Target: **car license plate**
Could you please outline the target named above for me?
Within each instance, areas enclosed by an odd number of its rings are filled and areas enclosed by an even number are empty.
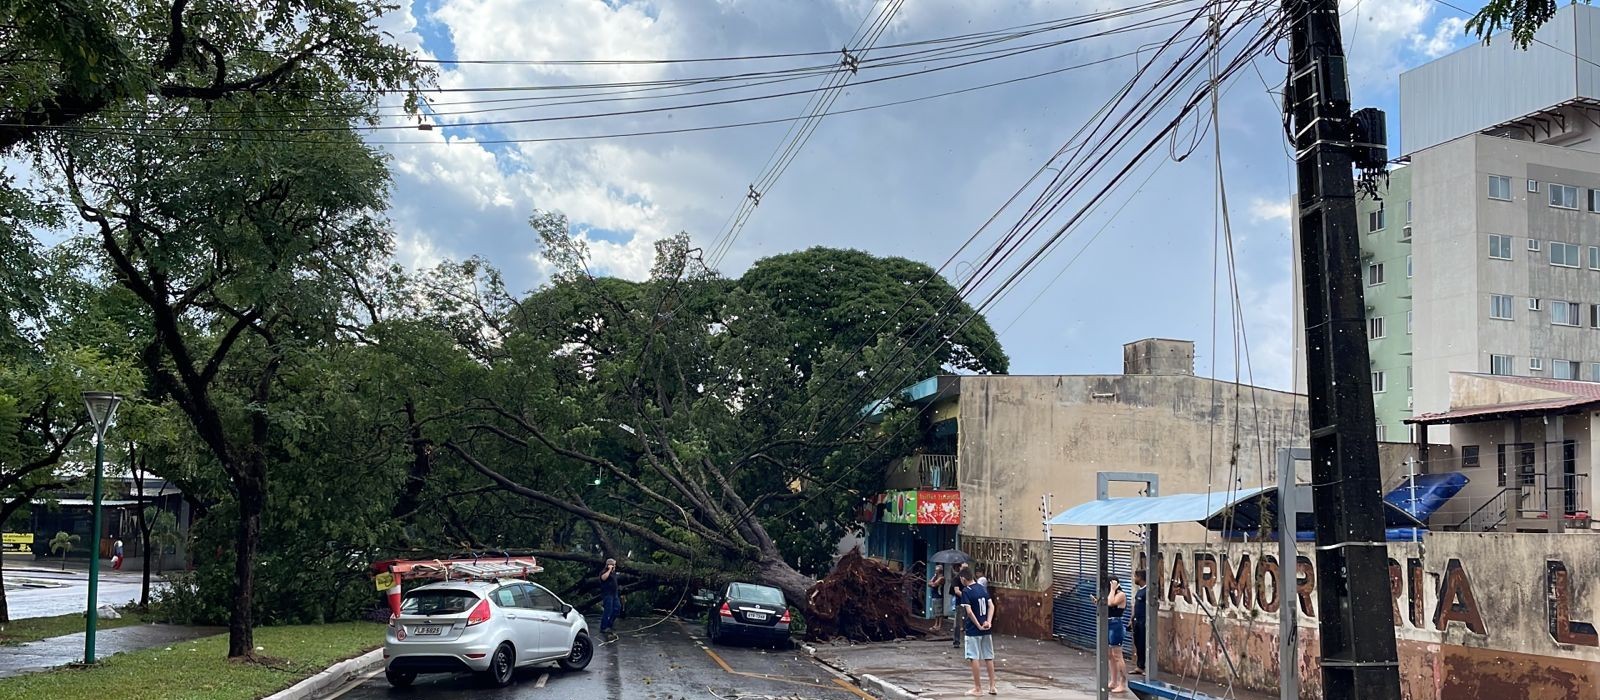
[[[415,627],[413,633],[417,635],[442,635],[442,626],[421,626],[419,627]]]
[[[752,620],[763,621],[768,618],[768,614],[763,612],[747,612],[746,615]]]

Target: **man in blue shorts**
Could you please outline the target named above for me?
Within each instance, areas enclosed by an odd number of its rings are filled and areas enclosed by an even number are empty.
[[[971,662],[974,686],[966,695],[974,696],[983,695],[980,669],[986,665],[989,681],[988,695],[996,695],[993,636],[992,626],[996,610],[995,604],[986,587],[972,579],[970,572],[963,572],[961,579],[963,590],[960,603],[965,625],[965,658]]]

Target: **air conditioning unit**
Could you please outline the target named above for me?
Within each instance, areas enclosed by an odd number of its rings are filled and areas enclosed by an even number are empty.
[[[1407,410],[1412,410],[1414,407],[1414,397],[1408,396],[1407,401]]]
[[[1412,227],[1409,225],[1407,225],[1402,228],[1400,240],[1405,241],[1411,240],[1412,236]]]
[[[1542,371],[1542,358],[1529,358],[1529,371]]]
[[[1529,238],[1527,242],[1527,250],[1536,252],[1541,250],[1541,240]]]

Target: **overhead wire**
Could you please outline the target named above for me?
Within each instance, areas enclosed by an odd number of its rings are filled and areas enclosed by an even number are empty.
[[[1159,142],[1159,139],[1165,138],[1168,133],[1175,127],[1177,121],[1170,123],[1157,135],[1157,139],[1150,143],[1135,156],[1129,164],[1129,166],[1136,165],[1144,156],[1148,154],[1155,144]],[[1055,235],[1041,248],[1046,248],[1053,243],[1059,240],[1059,238],[1067,230],[1074,226],[1085,210],[1080,210],[1079,215],[1075,217],[1056,231]],[[1012,274],[1001,287],[1002,290],[1012,284],[1030,269],[1031,265],[1025,263],[1021,268],[1014,272]],[[1266,32],[1258,32],[1257,39],[1250,42],[1246,49],[1241,52],[1241,56],[1250,55],[1262,49],[1260,36]],[[963,327],[986,308],[986,304],[981,303],[975,306],[973,311],[955,332],[959,332],[959,328]],[[1225,76],[1230,76],[1238,70],[1242,64],[1236,58],[1224,72]],[[1196,103],[1192,97],[1185,105],[1180,117],[1195,107]],[[795,510],[805,506],[805,501],[779,515],[778,517],[784,517],[791,513]],[[1118,173],[1118,177],[1125,176],[1132,167],[1125,167]],[[1239,24],[1248,21],[1255,13],[1251,13],[1238,23]],[[890,440],[895,436],[891,436],[889,439],[879,442],[879,449]],[[855,468],[859,468],[860,464],[864,464],[871,457],[870,453],[868,457],[863,459]],[[1103,196],[1107,190],[1103,189],[1100,194],[1096,196],[1096,200]],[[903,432],[908,423],[902,425],[901,429],[895,433]],[[1173,92],[1169,90],[1166,97],[1170,98]],[[1270,20],[1267,24],[1270,26],[1276,22]],[[952,338],[954,331],[946,336]],[[995,295],[992,292],[989,298],[993,299]],[[1040,252],[1036,250],[1035,259]],[[836,479],[833,485],[837,485],[838,480]],[[1112,151],[1120,150],[1120,147]],[[1145,104],[1142,100],[1140,104]],[[1103,157],[1100,162],[1104,162]],[[925,412],[928,407],[924,407]],[[1161,102],[1165,103],[1165,99]],[[1032,258],[1029,262],[1033,262]]]

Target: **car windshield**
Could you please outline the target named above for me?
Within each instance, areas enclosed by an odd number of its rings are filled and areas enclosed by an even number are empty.
[[[468,591],[447,589],[416,590],[407,595],[401,605],[400,612],[404,614],[423,615],[436,615],[457,614],[465,612],[478,602],[478,596]]]
[[[784,598],[781,592],[776,589],[764,586],[735,583],[730,586],[729,599],[781,606],[785,604]]]

